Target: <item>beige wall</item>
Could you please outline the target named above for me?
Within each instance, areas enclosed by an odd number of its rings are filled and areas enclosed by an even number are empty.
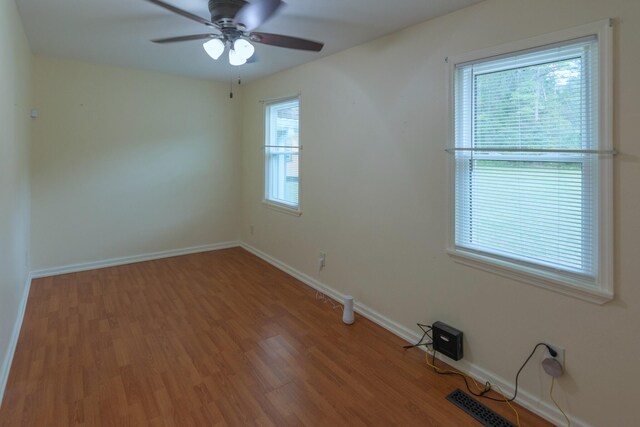
[[[637,357],[640,353],[640,264],[637,252],[640,241],[640,53],[640,0],[489,0],[474,6],[352,49],[252,83],[244,91],[242,239],[253,246],[365,304],[406,327],[414,328],[415,322],[447,321],[465,331],[466,360],[510,382],[534,343],[545,340],[566,348],[567,375],[560,380],[557,392],[561,404],[574,416],[596,426],[630,426],[638,424],[636,387],[640,380]],[[615,19],[615,144],[622,153],[615,161],[616,300],[600,306],[455,263],[445,252],[447,239],[447,153],[447,68],[444,57],[494,46],[611,17]],[[301,109],[301,201],[304,214],[299,218],[271,210],[261,204],[263,184],[261,154],[263,115],[260,99],[286,96],[302,92]],[[526,369],[520,382],[525,392],[548,403],[549,380],[535,362]],[[318,274],[316,262],[320,250],[327,252],[327,268]]]
[[[4,389],[10,354],[11,338],[23,297],[28,271],[29,229],[29,171],[28,167],[30,126],[30,105],[31,53],[13,0],[0,0],[0,365],[0,400]]]
[[[34,103],[41,115],[32,125],[31,186],[32,270],[227,241],[238,238],[363,303],[410,329],[416,321],[444,320],[465,331],[466,360],[509,382],[533,344],[544,339],[566,348],[567,375],[560,380],[557,393],[562,404],[574,416],[596,426],[635,426],[635,386],[640,380],[637,357],[640,352],[640,264],[636,255],[640,234],[640,129],[640,85],[636,84],[640,69],[640,0],[488,0],[480,4],[341,53],[255,82],[244,89],[243,99],[229,100],[226,85],[144,72],[38,57],[34,64]],[[602,307],[454,263],[446,254],[447,188],[447,68],[443,58],[606,18],[615,17],[615,144],[622,153],[615,161],[616,300]],[[29,50],[12,0],[0,0],[0,207],[0,356],[6,352],[26,279],[29,226]],[[262,206],[262,99],[291,95],[302,91],[302,139],[301,201],[304,214],[298,218]],[[548,379],[534,363],[523,372],[522,389],[548,403]],[[315,267],[320,250],[327,252],[327,266],[320,274]]]
[[[41,114],[34,124],[32,159],[32,269],[36,270],[236,240],[239,182],[239,150],[237,142],[239,98],[229,99],[228,85],[171,76],[63,60],[36,57],[34,64],[35,103]]]

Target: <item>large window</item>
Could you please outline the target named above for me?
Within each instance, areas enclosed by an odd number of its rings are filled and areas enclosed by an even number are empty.
[[[299,129],[299,98],[270,103],[266,105],[265,154],[265,201],[270,204],[296,212],[300,212],[299,195],[299,162],[300,152]]]
[[[455,148],[455,189],[454,252],[558,283],[604,295],[610,292],[610,279],[606,275],[608,227],[603,221],[611,221],[607,214],[610,180],[607,163],[611,162],[610,141],[602,130],[606,110],[604,106],[600,40],[596,34],[514,53],[456,64],[454,71]]]

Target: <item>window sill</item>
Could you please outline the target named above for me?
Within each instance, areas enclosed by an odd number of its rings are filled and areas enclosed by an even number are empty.
[[[598,304],[604,304],[614,299],[613,293],[591,287],[587,287],[578,280],[559,276],[549,272],[545,272],[529,268],[505,261],[500,260],[459,249],[448,249],[447,252],[453,258],[455,262],[496,274],[545,289],[593,303]]]
[[[298,208],[289,207],[285,205],[272,202],[264,200],[262,202],[264,206],[270,209],[283,213],[298,217],[302,215],[302,211]]]

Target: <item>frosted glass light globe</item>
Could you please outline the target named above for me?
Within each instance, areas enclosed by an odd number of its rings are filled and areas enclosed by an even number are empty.
[[[239,54],[233,49],[232,48],[229,52],[229,63],[234,66],[240,66],[246,63],[248,59]]]
[[[217,60],[221,56],[224,51],[225,47],[224,43],[218,39],[213,39],[204,43],[203,46],[204,49],[209,56],[215,60]]]
[[[246,59],[250,58],[254,54],[255,50],[254,46],[246,40],[239,38],[234,43],[234,50],[240,55]]]

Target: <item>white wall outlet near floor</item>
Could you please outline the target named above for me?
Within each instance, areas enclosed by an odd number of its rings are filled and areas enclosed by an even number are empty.
[[[564,369],[565,367],[565,349],[562,347],[558,346],[554,344],[546,343],[557,352],[557,356],[554,358],[557,359],[562,365]],[[543,360],[548,357],[552,357],[547,348],[544,349],[542,360]]]
[[[318,266],[320,270],[324,268],[326,265],[326,253],[324,252],[320,252],[318,260]]]
[[[254,226],[252,225],[250,225],[249,230],[251,235],[255,234],[254,233]]]

